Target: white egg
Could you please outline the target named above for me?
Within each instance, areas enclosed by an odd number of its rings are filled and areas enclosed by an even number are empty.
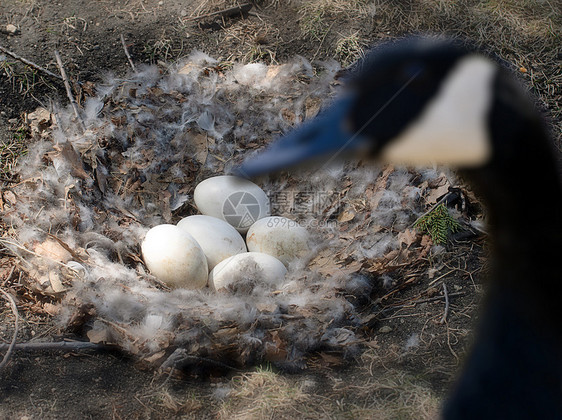
[[[148,231],[141,245],[142,254],[146,265],[153,275],[172,288],[200,289],[206,286],[208,277],[208,268],[205,254],[195,239],[188,233],[175,225],[163,224],[154,227]]]
[[[198,242],[206,256],[209,270],[212,270],[218,263],[227,258],[240,253],[247,251],[245,242],[241,235],[233,226],[222,220],[214,217],[202,215],[194,215],[182,219],[177,225],[179,227],[190,234]]]
[[[262,218],[270,215],[270,206],[268,197],[260,187],[246,179],[232,176],[217,176],[205,180],[198,184],[194,192],[194,200],[197,207],[202,214],[218,218],[224,220],[234,227],[241,233],[246,233],[249,227],[256,221]]]
[[[267,254],[255,252],[248,252],[235,255],[219,263],[209,274],[209,287],[215,291],[223,289],[232,288],[244,291],[249,294],[256,287],[262,287],[272,290],[278,288],[283,281],[287,271],[283,263],[274,257]]]
[[[246,239],[248,250],[252,252],[262,252],[274,256],[287,266],[291,261],[304,255],[308,249],[309,235],[307,230],[294,221],[284,217],[270,216],[259,220],[252,225],[248,231]]]

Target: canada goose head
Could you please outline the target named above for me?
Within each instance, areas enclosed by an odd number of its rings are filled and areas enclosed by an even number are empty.
[[[462,168],[472,168],[484,166],[492,160],[494,149],[491,136],[490,117],[495,100],[494,91],[498,80],[504,76],[496,64],[460,42],[440,41],[423,38],[410,38],[384,44],[374,50],[355,67],[347,91],[318,117],[285,136],[267,150],[243,163],[237,170],[239,174],[250,177],[284,168],[317,157],[332,159],[345,152],[360,152],[363,158],[367,153],[383,161],[408,164],[446,164]]]

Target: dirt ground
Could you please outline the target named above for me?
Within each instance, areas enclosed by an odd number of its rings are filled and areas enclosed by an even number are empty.
[[[438,260],[427,262],[419,279],[388,301],[371,325],[364,327],[370,338],[363,352],[345,363],[325,352],[312,357],[307,370],[293,374],[263,365],[247,371],[193,370],[169,377],[149,371],[119,352],[17,352],[0,375],[0,418],[21,419],[89,418],[93,419],[228,418],[334,418],[435,418],[440,402],[450,385],[469,345],[484,282],[486,238],[452,241]],[[336,59],[347,66],[375,41],[408,33],[427,32],[467,37],[505,60],[538,97],[538,103],[550,121],[559,149],[562,132],[562,46],[561,37],[562,19],[553,1],[483,2],[316,0],[307,2],[270,0],[256,2],[248,13],[217,13],[246,2],[211,0],[98,0],[2,0],[0,4],[0,46],[58,74],[53,51],[58,50],[72,81],[97,83],[109,71],[122,78],[131,70],[120,39],[122,34],[134,63],[171,63],[198,49],[222,61],[282,63],[299,54],[310,60]],[[67,101],[62,83],[0,52],[0,138],[2,142],[2,190],[14,182],[9,169],[25,149],[23,115],[50,101]],[[44,337],[71,337],[69,331],[59,331],[49,316],[32,312],[30,292],[4,274],[2,286],[16,297],[23,317],[18,342]],[[14,320],[9,305],[0,305],[2,343],[10,341]],[[446,322],[442,322],[444,311],[441,284],[431,279],[446,280],[451,299]],[[10,256],[1,254],[0,267],[10,267]]]

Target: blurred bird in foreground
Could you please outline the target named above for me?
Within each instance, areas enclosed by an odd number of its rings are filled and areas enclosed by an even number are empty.
[[[462,43],[421,38],[410,38],[384,44],[374,50],[355,67],[347,91],[319,116],[283,137],[262,153],[244,162],[237,170],[237,174],[250,177],[282,169],[314,159],[328,162],[352,152],[361,159],[371,158],[402,164],[446,164],[452,166],[471,183],[487,204],[492,244],[492,269],[485,303],[472,349],[466,359],[464,367],[443,408],[444,419],[562,419],[562,278],[557,262],[562,254],[562,189],[554,151],[541,118],[530,99],[507,70]],[[522,201],[522,192],[530,199]]]

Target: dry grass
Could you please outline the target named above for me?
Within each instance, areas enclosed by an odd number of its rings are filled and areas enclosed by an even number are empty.
[[[227,61],[240,61],[244,63],[261,62],[268,64],[277,64],[276,52],[279,41],[279,30],[272,25],[264,22],[248,21],[242,20],[224,28],[224,41],[228,43],[231,47]]]
[[[232,388],[217,417],[221,419],[242,419],[246,420],[270,418],[279,419],[383,419],[435,419],[441,402],[427,384],[401,371],[390,370],[377,377],[368,373],[365,369],[353,371],[358,375],[351,377],[332,377],[329,384],[324,386],[303,378],[294,378],[278,374],[268,369],[260,369],[233,379],[231,384]]]
[[[556,2],[548,0],[539,3],[534,0],[489,0],[485,1],[465,0],[454,2],[440,0],[402,1],[377,0],[370,2],[359,0],[314,0],[297,2],[301,30],[304,37],[319,45],[316,55],[321,56],[335,57],[344,65],[348,65],[361,55],[358,46],[367,45],[381,39],[414,33],[431,33],[466,38],[497,55],[512,65],[514,70],[520,69],[522,79],[531,86],[541,105],[552,118],[552,131],[555,137],[557,147],[562,151],[562,72],[559,66],[559,47],[562,43],[562,15]],[[336,36],[344,27],[348,34]]]
[[[24,97],[31,93],[38,83],[44,83],[44,81],[37,73],[37,72],[29,67],[25,66],[18,62],[4,60],[0,62],[0,74],[10,82],[14,90]]]
[[[379,0],[372,3],[370,11],[373,15],[375,30],[372,35],[377,39],[412,33],[431,33],[466,38],[503,59],[511,65],[514,70],[521,69],[521,76],[532,88],[544,107],[548,109],[553,119],[553,130],[558,146],[562,151],[562,73],[559,66],[559,47],[562,43],[562,17],[554,2],[548,1],[539,3],[533,0],[515,1],[490,0],[482,2],[471,0],[452,2],[436,0],[393,2]]]
[[[301,30],[304,36],[318,41],[322,41],[330,30],[335,21],[339,19],[365,19],[368,15],[368,10],[367,5],[368,1],[364,0],[313,0],[311,1],[302,1],[299,7],[300,23]]]
[[[151,412],[157,415],[162,413],[166,413],[180,416],[179,415],[198,412],[204,408],[205,404],[204,398],[191,393],[184,395],[180,395],[176,392],[173,392],[166,387],[165,387],[152,394],[139,397],[139,399],[149,410]]]
[[[253,372],[232,379],[233,388],[228,398],[223,404],[218,416],[221,419],[232,419],[257,420],[266,418],[287,419],[320,418],[313,414],[318,407],[319,401],[304,391],[302,386],[293,384],[289,378],[278,374],[267,368],[261,368]]]
[[[364,50],[360,36],[358,30],[346,36],[342,35],[336,43],[335,48],[336,57],[342,65],[342,66],[346,67],[350,65],[359,59],[364,55]]]
[[[440,401],[427,385],[401,371],[391,370],[379,377],[355,382],[351,384],[341,382],[334,385],[336,401],[359,401],[354,403],[349,403],[341,410],[345,417],[351,419],[378,419],[383,420],[412,419],[427,420],[437,418]]]
[[[210,13],[218,11],[227,9],[232,7],[236,7],[249,2],[250,1],[238,0],[205,0],[198,2],[197,6],[190,12],[190,17],[198,17]]]
[[[151,63],[159,59],[166,61],[172,60],[177,54],[173,47],[173,42],[172,38],[166,32],[166,30],[163,30],[160,36],[152,43],[144,45],[143,53],[149,56]]]
[[[0,143],[0,177],[3,179],[11,179],[13,176],[15,167],[19,158],[27,153],[27,129],[21,127],[14,130],[12,136],[6,141]]]

